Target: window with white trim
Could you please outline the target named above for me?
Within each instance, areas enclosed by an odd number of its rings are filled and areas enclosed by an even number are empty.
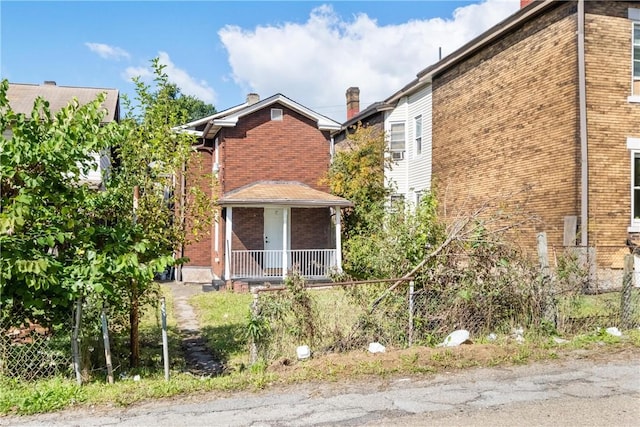
[[[400,160],[404,158],[405,144],[405,123],[392,123],[390,127],[390,150],[392,154],[392,158],[395,160]]]
[[[632,225],[636,226],[640,225],[640,152],[633,152],[632,179]]]
[[[631,175],[630,179],[631,183],[631,201],[630,208],[631,226],[628,231],[635,232],[640,232],[640,138],[628,137],[627,140],[627,148],[630,152],[631,162]]]
[[[422,152],[422,116],[420,115],[416,117],[415,117],[414,121],[415,125],[415,151],[416,155],[420,155]]]
[[[633,81],[632,96],[640,96],[640,22],[635,22],[633,25]]]
[[[283,111],[282,109],[272,108],[271,111],[271,120],[274,121],[282,121],[283,119]]]

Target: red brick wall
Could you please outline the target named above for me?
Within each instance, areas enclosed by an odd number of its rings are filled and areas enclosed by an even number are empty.
[[[187,265],[194,266],[210,266],[212,262],[212,255],[213,249],[212,245],[213,227],[196,236],[191,232],[193,224],[193,220],[187,215],[185,219],[187,230],[187,239],[189,243],[185,248],[185,254],[190,260]],[[187,188],[196,186],[205,191],[207,195],[211,196],[211,191],[210,187],[211,183],[210,177],[212,165],[212,155],[204,151],[192,154],[192,160],[188,163],[186,183]]]
[[[260,250],[264,249],[264,214],[262,208],[233,208],[233,227],[232,250]]]
[[[329,163],[329,137],[327,133],[319,131],[315,122],[279,104],[274,104],[241,119],[235,127],[223,129],[221,135],[221,188],[225,193],[258,180],[299,181],[319,190],[327,190],[326,186],[320,185],[319,181],[326,173]],[[283,121],[271,121],[271,108],[281,108],[283,112]]]
[[[331,231],[330,212],[329,208],[291,208],[291,249],[327,249],[331,248]]]

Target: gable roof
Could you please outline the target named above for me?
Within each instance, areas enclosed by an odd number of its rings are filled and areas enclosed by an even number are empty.
[[[106,123],[119,120],[119,91],[116,89],[112,89],[81,87],[61,86],[54,84],[31,84],[9,83],[7,95],[11,109],[15,112],[29,116],[32,112],[34,103],[37,97],[45,98],[49,103],[50,109],[54,113],[67,106],[71,100],[75,97],[81,106],[93,102],[100,93],[106,93],[106,98],[102,105],[106,110],[108,114],[102,119],[102,123]]]
[[[517,26],[538,15],[554,4],[559,5],[553,0],[534,1],[470,41],[449,55],[419,72],[414,79],[399,90],[381,102],[376,103],[361,112],[343,124],[342,128],[344,129],[381,111],[393,109],[395,104],[403,97],[412,94],[426,86],[431,84],[434,76],[445,71],[450,67],[464,60],[480,49],[497,39],[503,36]]]
[[[331,206],[340,207],[348,207],[353,206],[353,203],[343,198],[321,191],[312,188],[305,184],[299,182],[285,181],[257,181],[229,192],[224,197],[220,198],[218,202],[221,206],[248,205],[278,205],[308,207],[327,207]]]
[[[283,105],[316,122],[318,129],[332,131],[340,129],[340,124],[325,116],[321,115],[279,93],[265,99],[254,103],[247,102],[198,120],[174,128],[176,131],[189,133],[201,137],[212,137],[220,129],[224,127],[234,127],[240,118],[276,103]],[[198,131],[196,128],[205,124],[203,131]]]

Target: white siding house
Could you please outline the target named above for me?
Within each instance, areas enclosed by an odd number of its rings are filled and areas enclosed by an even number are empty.
[[[386,113],[384,127],[388,137],[391,156],[394,161],[392,170],[385,172],[385,180],[393,190],[395,198],[401,196],[409,205],[415,205],[419,200],[420,195],[430,190],[431,183],[432,111],[432,91],[431,84],[427,82],[416,82],[384,101],[394,108]]]

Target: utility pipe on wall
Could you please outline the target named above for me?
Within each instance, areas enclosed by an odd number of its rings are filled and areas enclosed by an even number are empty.
[[[584,247],[588,246],[588,228],[589,223],[588,200],[588,180],[589,176],[588,163],[587,115],[586,104],[586,87],[585,52],[585,37],[584,33],[585,21],[584,0],[578,0],[577,23],[578,64],[579,104],[579,116],[581,163],[581,225],[580,229],[581,240],[580,245]]]

